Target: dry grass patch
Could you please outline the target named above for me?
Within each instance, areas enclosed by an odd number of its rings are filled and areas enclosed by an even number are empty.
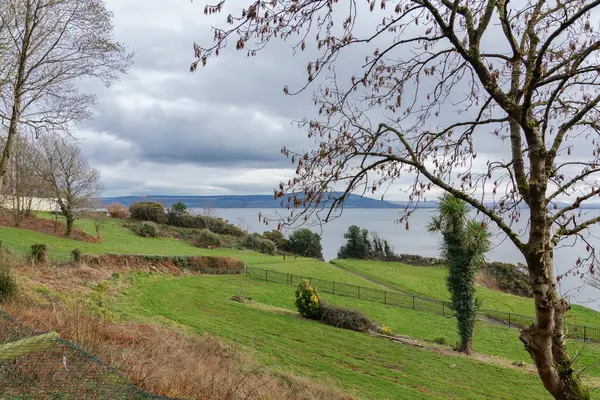
[[[60,221],[56,221],[34,217],[25,217],[18,227],[19,228],[34,231],[53,236],[91,243],[97,243],[102,241],[102,240],[88,234],[76,227],[73,227],[72,232],[70,236],[65,236],[66,228],[66,224]],[[0,226],[11,227],[15,227],[14,220],[7,212],[0,211]]]
[[[194,336],[172,329],[161,328],[153,325],[136,323],[111,323],[101,319],[90,317],[80,310],[71,311],[64,309],[59,310],[41,307],[30,307],[14,304],[5,310],[14,318],[26,326],[43,331],[57,330],[63,338],[79,345],[114,367],[140,388],[158,395],[206,400],[237,399],[352,399],[352,397],[326,385],[302,379],[286,374],[274,374],[254,362],[250,357],[212,335]]]

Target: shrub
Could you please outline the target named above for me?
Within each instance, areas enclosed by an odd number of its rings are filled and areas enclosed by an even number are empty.
[[[74,261],[76,262],[80,262],[81,258],[81,251],[77,249],[74,249],[72,252],[72,256]]]
[[[241,243],[245,248],[256,251],[262,253],[272,255],[276,253],[276,245],[271,241],[262,237],[260,234],[254,233],[244,237],[241,241]]]
[[[502,290],[512,294],[524,297],[533,297],[533,292],[529,280],[529,275],[525,266],[521,264],[515,265],[498,262],[490,262],[485,266],[485,270],[495,279],[497,287]]]
[[[18,286],[16,281],[9,267],[7,266],[0,266],[0,302],[6,302],[10,300],[16,296],[18,292]]]
[[[121,219],[125,219],[129,217],[129,210],[123,204],[117,203],[111,203],[107,208],[108,213],[111,218]]]
[[[240,237],[244,236],[244,232],[238,227],[229,223],[221,218],[208,216],[178,215],[171,212],[167,214],[167,223],[173,226],[185,228],[202,229],[208,229],[213,232],[219,234]]]
[[[271,230],[273,231],[268,231],[263,233],[262,236],[266,239],[271,241],[275,243],[276,247],[281,250],[287,250],[288,241],[282,233],[278,230]]]
[[[138,202],[133,204],[129,208],[130,218],[135,220],[148,221],[156,223],[161,223],[165,222],[166,218],[165,211],[164,207],[160,204],[155,202]]]
[[[321,322],[340,328],[363,332],[378,331],[379,327],[365,315],[359,311],[343,307],[335,306],[323,303],[322,308]]]
[[[182,202],[176,202],[168,209],[166,217],[168,225],[171,225],[180,227],[182,226],[182,222],[187,215],[188,217],[187,206]]]
[[[323,311],[320,298],[317,292],[308,281],[304,280],[297,288],[295,292],[295,305],[299,313],[305,317],[311,319],[320,319],[322,315]]]
[[[442,337],[438,337],[433,340],[433,341],[438,344],[442,345],[446,345],[447,343],[447,342],[446,338]]]
[[[192,242],[194,246],[203,248],[220,247],[222,243],[218,235],[214,233],[207,229],[203,229],[198,232],[198,234],[193,237]]]
[[[142,221],[136,228],[136,232],[140,237],[153,238],[157,236],[158,229],[156,224],[152,222],[148,221]]]
[[[385,325],[384,324],[381,328],[381,332],[384,336],[385,335],[391,336],[393,333],[392,329],[389,327]]]
[[[45,263],[47,260],[47,246],[44,244],[34,244],[32,245],[31,246],[29,256],[29,260],[35,263]]]
[[[303,228],[295,231],[290,235],[287,250],[293,253],[306,257],[321,259],[323,258],[322,251],[321,238],[319,234],[311,232],[309,229]]]

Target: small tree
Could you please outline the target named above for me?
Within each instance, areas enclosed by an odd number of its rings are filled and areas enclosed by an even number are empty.
[[[362,229],[356,225],[352,225],[344,235],[347,243],[339,249],[338,258],[349,259],[349,258],[358,259],[366,259],[370,258],[371,246],[368,236],[368,232],[366,229]]]
[[[188,214],[186,204],[180,201],[175,203],[171,206],[170,211],[179,216],[183,216]]]
[[[180,201],[173,204],[167,211],[167,223],[173,225],[177,226],[181,226],[183,218],[189,215],[186,204]]]
[[[65,235],[70,236],[78,212],[87,208],[95,202],[103,190],[99,171],[89,166],[79,147],[75,143],[67,142],[57,136],[41,136],[38,141],[38,149],[41,161],[36,170],[37,175],[52,188],[60,211],[66,221],[66,230]]]
[[[106,214],[101,212],[92,212],[91,214],[91,218],[93,223],[97,238],[99,239],[101,238],[100,229],[105,225],[107,218]]]
[[[478,302],[475,296],[475,277],[478,270],[484,263],[484,254],[490,249],[490,233],[485,225],[477,221],[468,218],[469,209],[466,203],[451,195],[446,195],[441,198],[437,214],[428,225],[429,232],[442,234],[442,255],[446,260],[449,271],[447,279],[447,286],[451,296],[453,307],[456,312],[458,331],[460,338],[458,350],[467,354],[472,354],[472,339],[474,332],[478,308]]]
[[[289,237],[287,248],[290,252],[306,257],[321,259],[323,259],[322,251],[321,238],[319,234],[311,232],[309,229],[303,228],[304,229],[299,229],[293,232]]]

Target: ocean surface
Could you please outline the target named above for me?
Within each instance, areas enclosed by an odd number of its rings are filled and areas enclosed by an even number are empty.
[[[349,226],[355,224],[372,232],[389,241],[395,252],[435,257],[439,256],[439,238],[429,233],[426,228],[428,222],[435,213],[435,209],[418,209],[412,215],[409,221],[409,229],[407,231],[404,223],[400,224],[396,222],[401,210],[393,209],[346,209],[339,217],[325,224],[319,225],[310,222],[305,226],[313,231],[321,233],[324,258],[328,261],[336,258],[337,251],[345,242],[343,236]],[[270,219],[288,211],[279,209],[230,209],[216,208],[209,210],[193,210],[198,213],[209,212],[216,216],[223,218],[236,225],[243,225],[248,231],[260,233],[277,228],[277,223],[272,221],[269,225],[259,222],[259,213]],[[600,310],[600,291],[585,282],[586,278],[578,276],[570,276],[560,281],[561,293],[575,303]],[[493,247],[487,255],[488,260],[513,263],[524,262],[523,256],[509,240],[492,224],[491,228],[495,233],[493,240]],[[578,257],[586,257],[586,245],[572,241],[563,243],[555,251],[555,262],[557,273],[561,274],[575,267]],[[600,250],[600,226],[594,226],[588,239],[592,243],[596,243]],[[524,215],[513,227],[523,235],[528,235],[524,229],[528,217]],[[588,210],[588,217],[598,215],[599,210]]]

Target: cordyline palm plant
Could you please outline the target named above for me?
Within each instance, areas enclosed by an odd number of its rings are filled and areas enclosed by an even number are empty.
[[[478,310],[482,304],[475,296],[475,275],[484,261],[484,256],[490,247],[490,232],[485,224],[468,217],[469,208],[465,202],[452,195],[446,194],[440,200],[438,215],[434,216],[428,226],[429,232],[442,234],[442,243],[441,248],[442,256],[446,261],[449,271],[447,279],[447,287],[451,294],[452,304],[456,313],[460,342],[457,350],[468,354],[472,353],[472,341]]]

